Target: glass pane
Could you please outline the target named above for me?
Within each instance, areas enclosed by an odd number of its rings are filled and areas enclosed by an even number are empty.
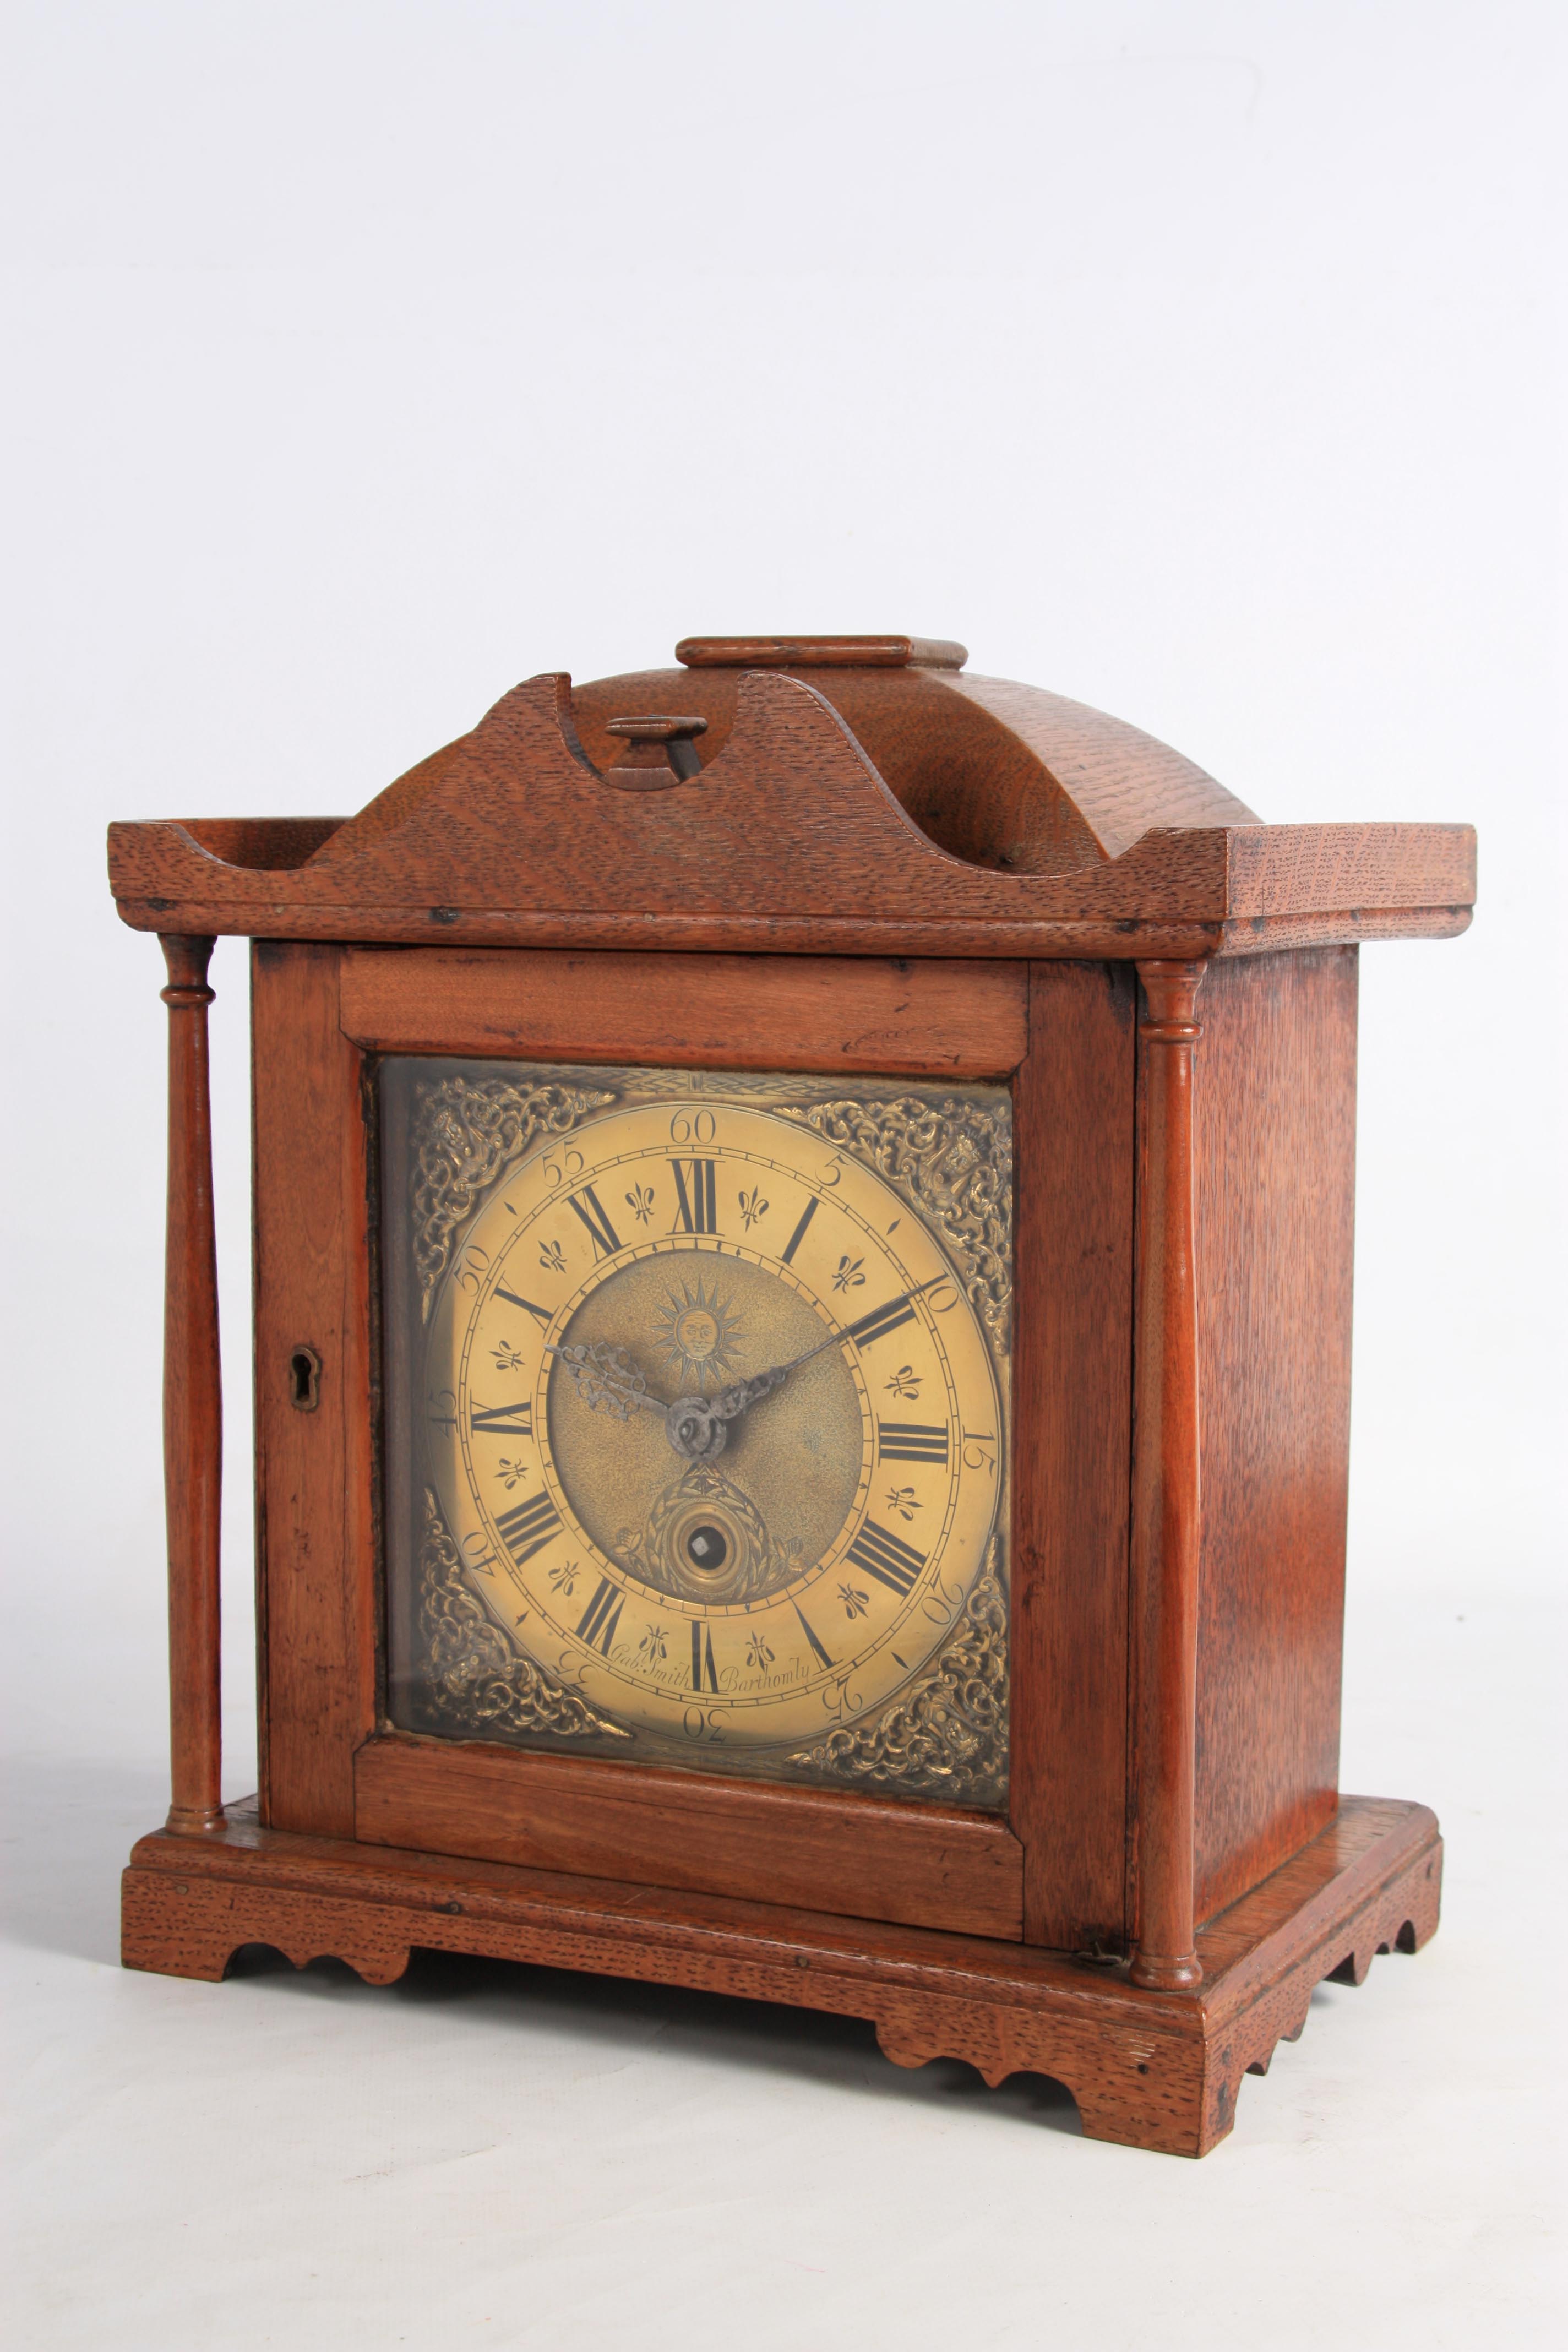
[[[387,1462],[388,1707],[395,1726],[421,1732],[999,1809],[1006,1792],[1008,1443],[1013,1184],[1010,1099],[1005,1087],[396,1058],[380,1070]]]

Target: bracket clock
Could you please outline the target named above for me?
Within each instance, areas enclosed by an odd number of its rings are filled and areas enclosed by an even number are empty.
[[[1027,2067],[1067,2084],[1090,2136],[1199,2155],[1229,2129],[1240,2080],[1301,2029],[1313,1987],[1434,1931],[1442,1849],[1429,1811],[1336,1789],[1347,1461],[1357,953],[1362,941],[1458,933],[1473,900],[1474,834],[1459,825],[1268,825],[1195,766],[1133,729],[1046,691],[968,675],[962,646],[896,636],[688,640],[675,667],[590,683],[538,676],[352,818],[116,824],[110,867],[121,919],[162,938],[171,1018],[165,1395],[174,1804],[124,1876],[125,1963],[215,1979],[243,1944],[340,1958],[383,1984],[426,1946],[717,1989],[868,2018],[895,2063],[959,2055],[993,2082]],[[218,1788],[219,1382],[206,1076],[206,963],[216,933],[252,939],[259,1794],[226,1810]]]

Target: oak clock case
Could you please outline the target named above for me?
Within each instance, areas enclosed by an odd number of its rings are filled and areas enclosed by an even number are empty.
[[[1002,1809],[1007,1777],[1007,1381],[1012,1282],[1011,1108],[1005,1089],[810,1076],[397,1059],[379,1071],[387,1360],[389,1720],[407,1731]]]
[[[1242,2083],[1304,2028],[1317,1984],[1423,1946],[1436,1927],[1443,1843],[1426,1806],[1341,1792],[1338,1768],[1348,1467],[1357,968],[1363,945],[1462,932],[1475,899],[1475,835],[1458,824],[1268,824],[1222,783],[1134,728],[1035,686],[974,676],[956,644],[891,635],[687,639],[673,667],[588,682],[536,675],[351,818],[155,820],[110,827],[110,874],[121,919],[161,940],[170,1042],[164,1381],[172,1803],[123,1875],[125,1965],[216,1981],[243,1945],[340,1958],[380,1985],[429,1948],[722,1990],[868,2019],[893,2063],[962,2056],[992,2083],[1028,2068],[1067,2085],[1089,2136],[1200,2156],[1229,2132]],[[219,933],[251,940],[258,1790],[222,1801],[218,1624],[221,1407],[207,1076],[207,960]]]

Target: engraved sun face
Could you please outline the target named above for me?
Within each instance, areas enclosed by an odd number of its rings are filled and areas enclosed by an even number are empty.
[[[682,1388],[694,1381],[699,1390],[723,1385],[736,1370],[734,1349],[744,1334],[728,1302],[721,1297],[717,1280],[708,1291],[699,1276],[695,1287],[682,1281],[679,1295],[672,1289],[655,1318],[657,1342]]]

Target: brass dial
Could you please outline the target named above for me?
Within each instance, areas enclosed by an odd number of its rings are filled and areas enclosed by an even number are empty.
[[[512,1644],[600,1711],[671,1752],[789,1749],[883,1707],[951,1635],[984,1556],[1003,1491],[1001,1403],[985,1339],[944,1247],[920,1214],[858,1159],[777,1111],[698,1097],[610,1108],[521,1160],[478,1213],[439,1291],[430,1321],[425,1404],[435,1486],[469,1578]]]

